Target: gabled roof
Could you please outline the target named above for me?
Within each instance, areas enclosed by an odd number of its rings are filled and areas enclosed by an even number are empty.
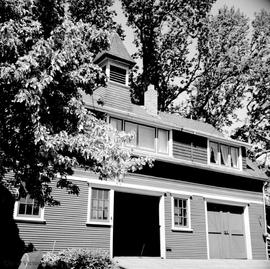
[[[124,45],[118,34],[114,32],[114,33],[111,34],[110,39],[110,49],[107,51],[103,51],[98,54],[94,60],[95,63],[97,63],[101,61],[106,57],[108,57],[125,62],[127,64],[131,67],[135,65],[135,62],[131,57]]]

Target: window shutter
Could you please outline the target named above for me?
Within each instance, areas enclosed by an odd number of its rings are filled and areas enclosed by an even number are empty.
[[[126,70],[112,65],[110,65],[110,80],[118,83],[123,84],[125,85],[126,83]]]

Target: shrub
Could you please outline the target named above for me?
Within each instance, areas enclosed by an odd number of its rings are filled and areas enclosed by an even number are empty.
[[[41,260],[41,264],[43,268],[50,269],[116,269],[116,266],[110,258],[108,252],[100,250],[95,250],[95,251],[87,249],[68,249],[58,252],[60,253],[55,254],[51,252],[46,253]]]

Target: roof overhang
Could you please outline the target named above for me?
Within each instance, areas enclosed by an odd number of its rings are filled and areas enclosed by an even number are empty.
[[[95,58],[93,62],[96,64],[98,64],[102,61],[107,58],[122,62],[123,63],[127,64],[130,67],[128,68],[132,68],[136,63],[135,61],[130,61],[126,59],[124,59],[115,55],[112,54],[108,52],[103,52],[102,54]]]
[[[251,148],[251,144],[241,141],[234,140],[230,138],[220,136],[213,134],[195,130],[193,130],[184,126],[177,126],[176,124],[167,122],[163,122],[157,117],[148,118],[141,115],[138,115],[132,112],[124,111],[110,107],[105,106],[100,106],[99,105],[98,110],[109,114],[116,117],[119,116],[122,118],[129,120],[133,120],[134,122],[134,118],[137,122],[148,124],[155,125],[158,127],[171,129],[181,131],[192,134],[205,137],[215,141],[226,143],[230,143],[232,145],[239,146],[243,146],[247,148]],[[97,109],[97,107],[93,107],[89,105],[91,109]]]

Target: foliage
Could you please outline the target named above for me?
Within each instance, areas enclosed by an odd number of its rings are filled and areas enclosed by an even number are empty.
[[[69,0],[70,7],[69,8],[71,15],[71,17],[75,19],[75,21],[81,20],[85,22],[89,23],[99,29],[106,29],[110,31],[116,31],[120,37],[124,38],[124,32],[121,25],[117,24],[113,19],[117,13],[111,9],[113,4],[113,0],[94,0],[90,1],[86,0]]]
[[[203,44],[204,48],[201,53],[202,72],[193,85],[188,101],[188,105],[184,114],[188,117],[198,120],[202,120],[211,124],[219,129],[225,126],[230,126],[233,119],[236,119],[236,109],[240,108],[244,97],[246,87],[250,73],[249,66],[250,62],[249,51],[249,44],[248,33],[249,29],[248,22],[248,18],[237,9],[225,7],[220,9],[217,15],[210,15],[205,26],[204,35],[199,38]]]
[[[268,176],[270,175],[270,76],[269,72],[270,68],[270,31],[269,27],[270,19],[270,13],[263,10],[260,13],[256,14],[254,21],[252,22],[253,28],[253,33],[251,43],[251,75],[249,79],[249,93],[247,107],[247,119],[246,124],[242,126],[236,131],[234,136],[243,140],[248,141],[254,145],[251,152],[259,164],[261,168],[265,169]]]
[[[57,0],[50,0],[50,5],[45,1],[17,1],[15,6],[12,1],[0,0],[0,6],[2,7],[0,27],[0,97],[1,101],[0,120],[0,143],[2,152],[1,156],[0,177],[2,185],[4,176],[8,171],[13,170],[15,174],[14,186],[18,187],[23,197],[27,192],[33,197],[37,199],[41,205],[58,203],[51,195],[51,187],[50,182],[58,176],[57,186],[68,190],[68,192],[78,194],[79,188],[65,178],[72,173],[75,166],[81,166],[99,174],[101,179],[116,179],[122,174],[142,167],[148,161],[142,158],[133,158],[130,151],[120,148],[124,142],[131,139],[130,135],[118,133],[101,120],[97,120],[85,107],[82,98],[82,93],[91,94],[97,87],[106,85],[106,78],[100,67],[94,64],[93,60],[100,51],[108,48],[109,44],[108,31],[94,26],[99,20],[98,16],[90,23],[69,16],[69,11],[65,1]]]
[[[41,263],[43,267],[48,268],[67,268],[72,269],[87,268],[92,269],[96,268],[109,269],[117,268],[116,266],[110,258],[108,252],[99,250],[93,251],[86,249],[67,249],[69,250],[60,251],[59,253],[55,254],[51,252],[46,253],[43,257]]]
[[[20,264],[20,260],[23,254],[25,249],[25,245],[24,241],[20,239],[19,230],[16,223],[13,218],[14,207],[15,201],[12,195],[4,186],[0,185],[0,204],[1,220],[0,224],[1,238],[2,238],[0,246],[0,269],[18,269]]]
[[[153,84],[158,93],[158,99],[159,109],[163,111],[168,110],[174,100],[183,92],[187,91],[194,80],[200,67],[200,51],[194,55],[190,56],[190,47],[202,29],[204,19],[214,0],[185,0],[181,1],[167,0],[156,1],[154,0],[147,1],[141,0],[122,0],[122,5],[128,20],[128,24],[133,27],[136,36],[135,41],[138,51],[134,56],[142,58],[142,71],[135,70],[131,77],[132,98],[135,103],[143,104],[143,94],[149,84]]]

